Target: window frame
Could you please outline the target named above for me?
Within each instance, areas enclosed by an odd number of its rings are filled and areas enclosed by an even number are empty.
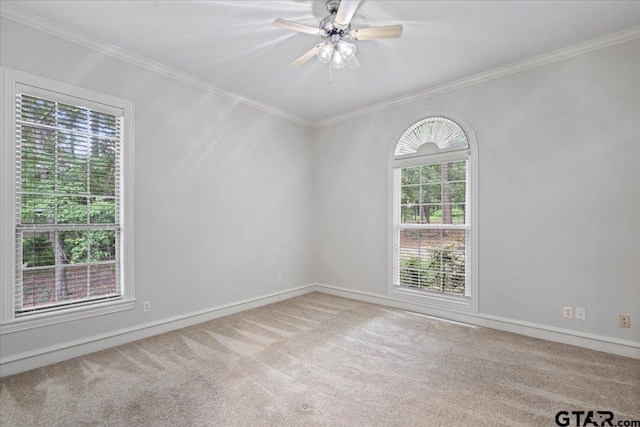
[[[454,113],[447,111],[433,111],[410,122],[399,134],[390,148],[388,170],[388,296],[394,299],[432,308],[465,313],[477,313],[479,297],[478,284],[478,161],[476,138],[471,127],[465,119]],[[469,269],[468,282],[465,287],[469,286],[468,296],[457,296],[449,294],[394,286],[396,272],[395,265],[396,253],[399,247],[396,237],[396,228],[394,212],[396,208],[396,198],[400,197],[398,185],[394,177],[399,169],[415,166],[453,161],[467,159],[468,163],[470,213],[469,218],[468,230],[469,242],[466,249],[469,258],[467,264]],[[395,156],[395,149],[405,132],[419,122],[431,118],[444,118],[452,121],[459,126],[466,134],[468,143],[468,149],[454,151],[444,150],[440,153],[430,154],[406,154],[399,156]]]
[[[2,126],[2,143],[0,147],[0,179],[2,177],[0,207],[0,247],[2,254],[0,258],[0,294],[2,298],[0,305],[0,334],[8,333],[117,312],[135,308],[134,235],[134,199],[133,195],[134,135],[134,102],[62,82],[2,66],[0,70],[0,78],[2,90],[0,101],[0,118]],[[123,135],[121,153],[121,208],[120,274],[121,288],[121,298],[103,301],[92,301],[16,316],[14,296],[16,263],[16,253],[14,247],[17,219],[16,214],[16,104],[15,100],[20,88],[28,87],[26,93],[41,97],[51,93],[58,101],[70,100],[81,100],[83,106],[90,108],[102,107],[112,111],[117,110],[121,111],[124,118]]]

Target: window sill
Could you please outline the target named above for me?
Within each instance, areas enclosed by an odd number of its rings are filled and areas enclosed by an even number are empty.
[[[390,296],[400,300],[433,308],[457,312],[468,313],[474,313],[478,312],[476,303],[472,298],[465,296],[459,296],[449,295],[432,292],[393,286],[389,291]]]
[[[0,335],[38,328],[56,324],[78,320],[133,309],[135,308],[135,299],[129,299],[127,300],[121,300],[66,309],[59,311],[50,312],[26,316],[7,321],[0,324]]]

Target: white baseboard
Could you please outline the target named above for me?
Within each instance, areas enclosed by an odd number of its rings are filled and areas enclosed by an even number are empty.
[[[392,298],[385,295],[377,294],[351,289],[316,283],[315,290],[324,293],[411,311],[455,321],[518,334],[550,341],[562,343],[618,355],[640,359],[640,342],[625,340],[534,323],[479,313],[461,313],[432,308]]]
[[[106,333],[10,356],[0,359],[0,377],[16,374],[47,365],[131,342],[200,323],[217,318],[313,292],[316,287],[312,284],[292,288],[232,303],[168,318]]]
[[[459,313],[438,309],[394,299],[384,295],[316,283],[293,288],[207,309],[168,318],[86,338],[60,344],[10,356],[0,359],[0,378],[120,345],[228,315],[302,295],[315,291],[406,310],[455,321],[519,334],[536,338],[578,346],[599,351],[640,359],[640,343],[533,323],[484,314]]]

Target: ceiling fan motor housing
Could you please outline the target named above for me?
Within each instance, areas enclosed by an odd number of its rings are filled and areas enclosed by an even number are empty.
[[[337,42],[350,33],[351,23],[346,28],[342,29],[337,28],[334,22],[335,18],[335,13],[326,17],[320,22],[319,27],[321,29],[320,34],[321,38],[327,41],[332,41]]]

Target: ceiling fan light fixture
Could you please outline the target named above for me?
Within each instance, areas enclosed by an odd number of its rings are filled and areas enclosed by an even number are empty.
[[[337,47],[340,53],[341,53],[345,60],[349,60],[352,59],[356,52],[356,45],[352,43],[347,42],[343,40],[342,40],[338,43]]]
[[[317,56],[320,61],[324,63],[328,63],[330,60],[331,56],[334,51],[334,47],[332,43],[330,42],[326,42],[317,52]]]
[[[338,49],[335,49],[332,54],[331,57],[331,67],[334,68],[341,68],[345,66],[346,62],[345,58],[342,54]]]
[[[394,25],[353,29],[351,27],[351,21],[362,0],[325,0],[330,15],[321,20],[317,29],[312,26],[282,19],[277,19],[273,22],[273,26],[321,37],[323,41],[313,47],[291,63],[296,68],[316,55],[320,62],[329,64],[330,84],[331,82],[331,69],[344,68],[349,60],[349,65],[359,69],[359,63],[355,55],[356,51],[356,44],[345,41],[347,37],[354,41],[396,38],[401,37],[403,30],[403,25]]]

